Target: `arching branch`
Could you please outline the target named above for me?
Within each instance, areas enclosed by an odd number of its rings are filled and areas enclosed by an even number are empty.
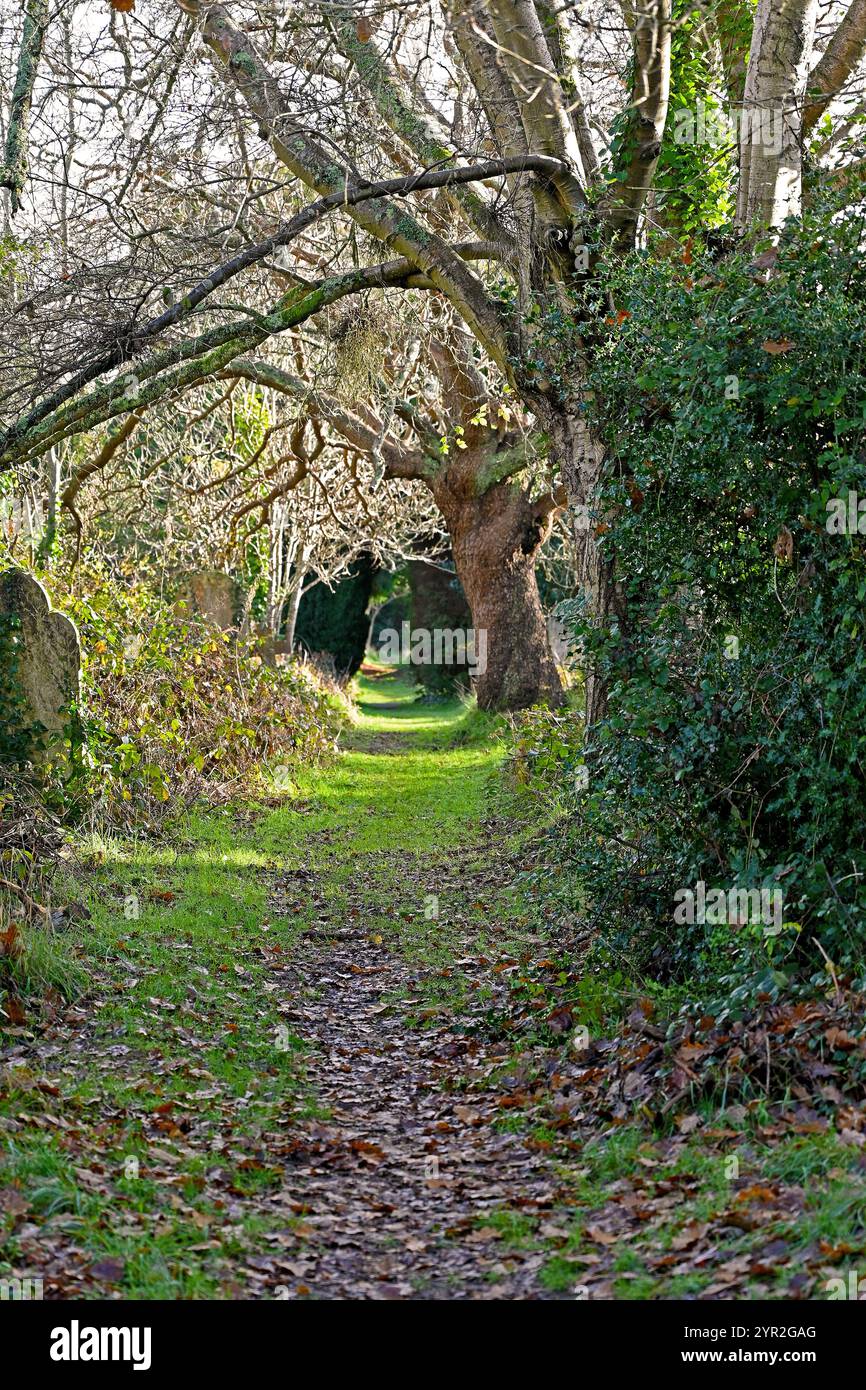
[[[353,66],[370,94],[380,114],[394,133],[406,143],[423,165],[450,164],[455,158],[455,152],[440,139],[429,121],[413,107],[411,98],[371,41],[361,41],[355,24],[335,15],[330,24],[339,50]],[[490,204],[468,186],[452,185],[455,205],[481,236],[510,247],[511,239]]]
[[[385,466],[385,476],[428,481],[435,475],[435,463],[422,451],[406,449],[387,439],[380,441],[379,421],[362,417],[346,410],[331,397],[272,364],[259,360],[239,357],[218,375],[224,378],[237,377],[308,402],[342,438],[363,454],[378,451]]]
[[[231,24],[227,9],[221,4],[204,6],[199,0],[176,0],[187,12],[203,14],[203,39],[225,67],[278,159],[298,178],[325,198],[337,195],[337,205],[353,181],[348,164],[336,162],[332,151],[314,139],[285,103],[279,84],[262,60],[248,36]],[[507,371],[510,346],[508,327],[497,304],[488,295],[482,283],[441,237],[420,222],[410,207],[393,203],[391,181],[383,181],[376,194],[357,201],[346,200],[346,208],[360,227],[410,262],[447,296],[501,370]],[[556,160],[547,169],[548,176],[562,176],[562,167]],[[462,171],[454,170],[458,182],[466,181]]]
[[[173,392],[185,390],[219,371],[237,357],[254,349],[270,338],[292,329],[341,298],[375,286],[409,285],[415,278],[403,260],[332,276],[320,282],[291,290],[268,313],[225,324],[173,346],[143,362],[137,361],[134,377],[103,383],[84,395],[66,400],[53,409],[49,398],[0,438],[0,469],[24,458],[38,456],[62,439],[81,433],[116,416],[150,406]]]

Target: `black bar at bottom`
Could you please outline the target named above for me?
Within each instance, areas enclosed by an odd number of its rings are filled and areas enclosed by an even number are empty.
[[[610,1371],[699,1380],[709,1371],[759,1370],[769,1379],[792,1368],[826,1372],[854,1365],[862,1347],[864,1311],[855,1300],[812,1302],[594,1302],[575,1299],[540,1308],[525,1307],[500,1324],[496,1308],[459,1313],[457,1324],[440,1308],[434,1322],[416,1324],[417,1310],[385,1314],[369,1299],[359,1320],[357,1303],[345,1309],[318,1302],[161,1303],[157,1302],[0,1302],[0,1329],[24,1366],[57,1383],[99,1381],[106,1375],[143,1381],[147,1376],[269,1374],[279,1367],[294,1377],[311,1356],[333,1374],[343,1361],[351,1373],[427,1375],[458,1367],[462,1379],[476,1367],[486,1378],[499,1360],[514,1379],[513,1356],[562,1359],[578,1373],[596,1366]]]

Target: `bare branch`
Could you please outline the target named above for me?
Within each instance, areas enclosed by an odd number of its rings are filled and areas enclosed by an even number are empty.
[[[3,165],[0,169],[0,185],[9,189],[11,194],[11,211],[13,215],[18,210],[27,175],[29,120],[33,91],[49,18],[49,0],[26,0],[23,31],[16,80],[13,92]]]

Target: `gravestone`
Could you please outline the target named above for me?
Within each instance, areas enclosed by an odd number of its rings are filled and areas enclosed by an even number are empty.
[[[185,602],[187,615],[200,617],[211,626],[224,630],[232,628],[235,624],[240,604],[238,586],[231,576],[220,571],[202,571],[187,575],[180,586],[178,597]]]
[[[40,582],[24,570],[12,569],[0,575],[0,615],[16,616],[20,625],[17,630],[17,666],[13,678],[15,694],[22,704],[17,715],[23,725],[40,724],[46,732],[49,752],[52,745],[60,742],[69,719],[69,705],[79,697],[80,643],[76,626],[64,613],[52,609],[47,593]]]

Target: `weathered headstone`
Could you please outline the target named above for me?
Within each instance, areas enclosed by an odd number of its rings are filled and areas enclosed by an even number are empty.
[[[80,663],[80,643],[76,626],[66,614],[52,609],[48,595],[40,582],[24,570],[12,569],[0,575],[0,614],[17,617],[17,661],[13,679],[16,695],[19,699],[18,716],[23,725],[41,725],[47,736],[48,751],[61,740],[69,718],[69,706],[79,695]]]
[[[220,571],[201,571],[187,575],[180,586],[178,597],[187,605],[187,615],[201,617],[207,624],[225,631],[235,626],[239,605],[238,586],[231,576]]]

